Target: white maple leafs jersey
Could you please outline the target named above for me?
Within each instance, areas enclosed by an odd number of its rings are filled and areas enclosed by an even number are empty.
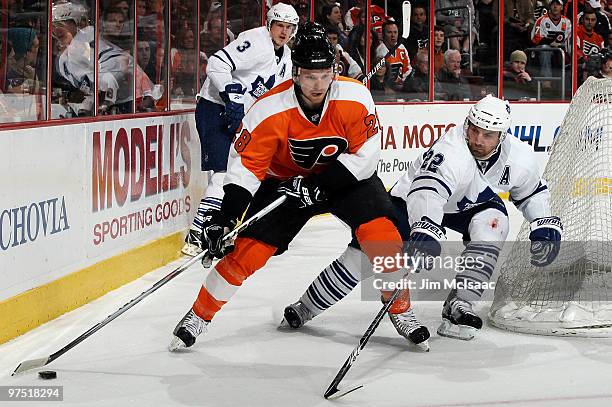
[[[390,194],[406,201],[410,224],[427,217],[438,224],[442,224],[442,219],[445,213],[460,213],[487,202],[494,198],[498,192],[510,192],[510,198],[529,222],[536,218],[550,216],[549,193],[545,182],[539,175],[539,169],[532,147],[509,134],[504,140],[497,153],[486,161],[477,161],[471,153],[466,143],[464,125],[452,129],[435,142],[430,149],[412,163],[409,169],[391,189]]]
[[[235,40],[209,57],[207,68],[207,77],[198,95],[217,104],[225,105],[219,95],[219,91],[224,91],[226,85],[239,82],[246,91],[244,101],[245,111],[250,107],[252,103],[276,85],[290,78],[292,74],[291,53],[288,47],[284,44],[282,56],[278,62],[268,28],[264,26],[242,32]]]

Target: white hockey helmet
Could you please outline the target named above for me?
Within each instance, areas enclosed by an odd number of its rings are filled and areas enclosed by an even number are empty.
[[[72,20],[78,27],[82,21],[88,19],[88,9],[84,5],[71,2],[67,1],[68,2],[56,2],[52,7],[52,22],[58,22]]]
[[[269,31],[273,21],[278,21],[288,23],[294,25],[294,28],[292,33],[292,37],[296,35],[297,28],[299,21],[299,17],[296,11],[293,6],[283,3],[277,3],[271,7],[267,13],[267,21],[266,25]]]
[[[508,102],[488,94],[474,105],[470,108],[467,119],[471,124],[486,130],[495,131],[499,131],[501,137],[504,137],[510,127],[511,122],[511,118],[510,114],[511,110]]]

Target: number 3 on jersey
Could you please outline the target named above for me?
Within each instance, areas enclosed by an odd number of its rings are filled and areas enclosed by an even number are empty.
[[[423,156],[423,162],[420,168],[421,170],[436,173],[438,168],[444,160],[444,155],[441,153],[434,154],[434,151],[428,150]]]
[[[244,41],[243,44],[236,47],[237,51],[242,52],[243,52],[251,46],[251,43],[248,41]]]

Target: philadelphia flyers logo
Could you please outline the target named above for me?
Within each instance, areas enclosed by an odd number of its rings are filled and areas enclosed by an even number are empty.
[[[291,156],[294,162],[299,166],[305,169],[311,169],[318,164],[326,164],[333,161],[348,148],[348,143],[346,139],[335,136],[329,136],[303,140],[293,139],[289,138],[289,147]]]

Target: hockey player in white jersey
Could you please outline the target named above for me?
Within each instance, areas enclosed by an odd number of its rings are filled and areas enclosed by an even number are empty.
[[[481,298],[484,289],[479,288],[491,278],[502,245],[508,234],[509,222],[505,205],[495,192],[508,191],[511,200],[531,225],[531,264],[542,267],[551,263],[558,254],[562,230],[561,220],[551,213],[546,182],[540,177],[534,152],[530,146],[507,134],[510,124],[510,107],[508,103],[488,95],[471,108],[463,126],[452,128],[416,161],[390,191],[400,219],[400,231],[404,240],[408,242],[408,254],[440,255],[442,242],[446,239],[445,227],[462,233],[466,246],[461,256],[485,259],[481,267],[466,270],[455,277],[456,289],[451,292],[444,304],[438,334],[465,340],[472,339],[476,331],[482,327],[482,320],[472,309],[473,303]],[[321,273],[297,302],[286,307],[284,317],[291,327],[298,328],[347,295],[366,274],[360,268],[364,263],[362,253],[350,244],[346,251],[326,268]],[[400,334],[414,341],[410,334],[421,327],[411,309],[403,315],[391,316],[391,320]]]
[[[286,44],[296,33],[299,17],[293,7],[279,2],[270,8],[267,14],[267,23],[265,27],[254,28],[241,33],[236,39],[210,57],[207,66],[207,77],[199,93],[195,114],[196,125],[200,138],[202,153],[201,170],[209,171],[208,184],[182,249],[183,253],[194,256],[200,252],[200,237],[204,215],[206,211],[219,209],[223,196],[223,180],[226,170],[229,148],[245,112],[255,100],[280,83],[291,78],[292,67],[289,49]]]

